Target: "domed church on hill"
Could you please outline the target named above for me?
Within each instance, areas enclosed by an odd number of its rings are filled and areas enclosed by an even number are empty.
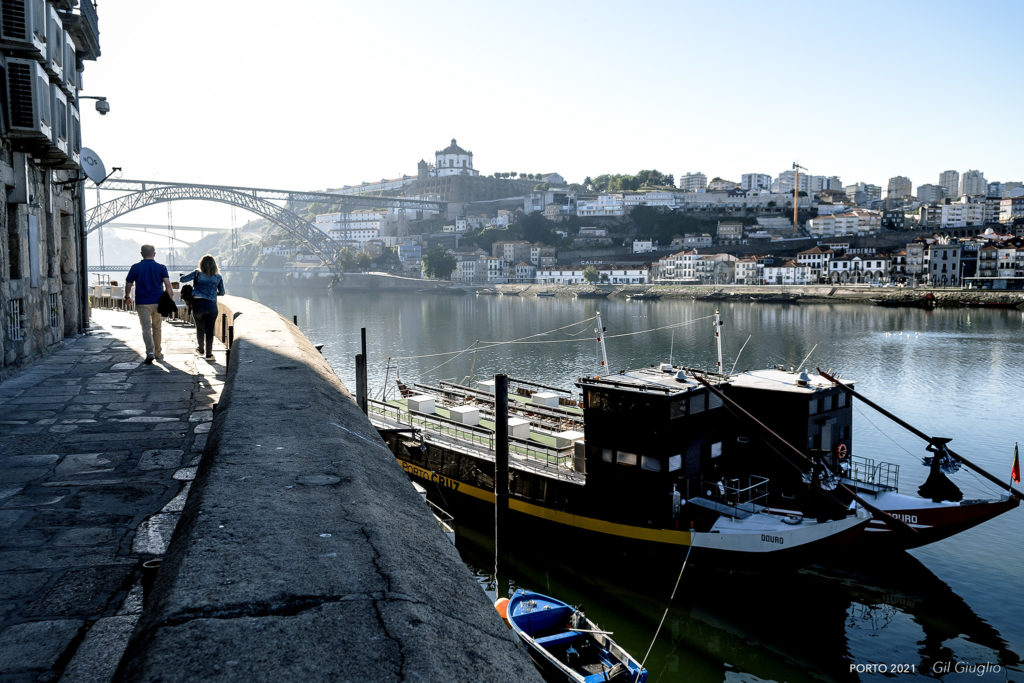
[[[450,145],[446,148],[435,153],[435,163],[432,167],[422,160],[418,163],[418,175],[421,180],[430,177],[461,176],[478,176],[479,172],[473,168],[473,153],[458,146],[455,138],[453,138]]]

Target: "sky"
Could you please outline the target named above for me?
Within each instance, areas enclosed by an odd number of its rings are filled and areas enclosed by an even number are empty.
[[[1019,87],[1024,56],[1024,2],[991,0],[830,3],[812,2],[591,2],[522,0],[513,2],[302,0],[245,2],[101,0],[98,5],[101,57],[85,65],[82,94],[108,97],[110,113],[102,117],[83,101],[83,145],[98,153],[108,170],[119,165],[120,177],[298,190],[321,189],[416,174],[416,164],[457,139],[483,176],[502,171],[561,174],[571,183],[602,174],[655,169],[677,177],[691,171],[738,181],[743,172],[777,175],[797,161],[808,173],[885,186],[889,177],[903,175],[917,185],[936,182],[943,170],[981,169],[989,181],[1024,180],[1024,89]],[[180,225],[227,220],[224,208],[210,203],[174,202],[173,221]]]

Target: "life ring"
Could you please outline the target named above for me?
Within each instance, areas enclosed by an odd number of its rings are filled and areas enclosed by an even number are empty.
[[[845,459],[847,452],[847,448],[844,444],[840,443],[837,447],[836,451],[838,459],[841,460]]]

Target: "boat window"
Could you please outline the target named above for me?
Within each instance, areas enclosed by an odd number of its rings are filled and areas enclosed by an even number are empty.
[[[617,463],[625,465],[636,466],[638,462],[638,458],[637,454],[623,451],[618,451],[616,455]]]
[[[686,400],[685,397],[670,402],[670,419],[674,419],[685,416],[686,412]]]
[[[696,394],[690,397],[690,413],[693,414],[699,413],[705,410],[706,406],[706,394]]]
[[[809,414],[812,415],[816,414],[817,410],[817,401],[813,399],[808,402],[809,410]]]
[[[614,452],[612,449],[604,448],[602,451],[602,461],[610,463],[614,462]]]
[[[711,457],[714,458],[720,457],[722,453],[722,442],[715,442],[711,444]]]
[[[715,395],[710,395],[708,398],[708,406],[709,410],[717,408],[723,405],[722,399]]]
[[[844,392],[840,392],[837,397],[837,407],[844,407],[846,403],[846,395]]]
[[[682,465],[682,458],[681,454],[676,454],[669,457],[668,462],[668,470],[671,472],[681,469]]]
[[[824,411],[828,411],[832,409],[833,396],[831,394],[824,397]]]
[[[662,469],[662,464],[660,459],[656,457],[643,455],[645,456],[641,456],[641,470],[660,472]]]

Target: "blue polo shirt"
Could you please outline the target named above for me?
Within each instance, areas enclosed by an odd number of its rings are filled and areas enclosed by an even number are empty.
[[[157,304],[164,289],[163,279],[169,277],[166,267],[152,259],[144,259],[131,266],[125,281],[135,283],[135,303],[144,305],[149,304]]]

